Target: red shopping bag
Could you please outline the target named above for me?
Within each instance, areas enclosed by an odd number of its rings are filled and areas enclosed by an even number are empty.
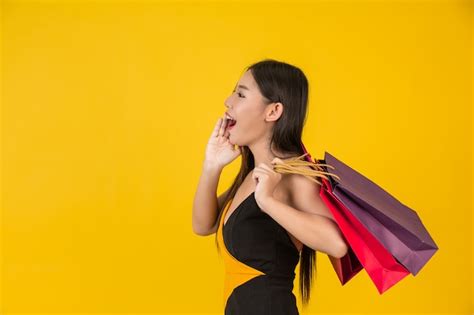
[[[332,257],[334,256],[327,255],[342,285],[346,283],[351,279],[363,269],[362,265],[353,251],[352,248],[349,247],[346,255],[340,258]]]
[[[330,191],[329,184],[326,179],[321,178],[323,185],[320,190],[320,196],[332,213],[338,225],[348,244],[351,248],[381,294],[411,273],[393,257],[387,250],[346,208]]]

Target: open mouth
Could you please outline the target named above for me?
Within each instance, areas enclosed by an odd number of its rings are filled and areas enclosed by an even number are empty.
[[[227,124],[227,128],[230,129],[234,126],[235,126],[236,122],[236,120],[231,117],[227,114],[226,115],[228,121]]]
[[[237,121],[233,119],[229,119],[228,124],[228,128],[231,129],[234,125],[235,127],[236,122]]]

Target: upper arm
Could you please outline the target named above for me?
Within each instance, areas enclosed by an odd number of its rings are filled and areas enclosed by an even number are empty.
[[[218,209],[220,209],[222,207],[223,203],[227,196],[230,191],[230,188],[228,189],[220,195],[219,194],[218,201]]]
[[[291,200],[295,207],[299,210],[324,216],[330,219],[335,222],[335,220],[331,212],[326,205],[322,200],[319,194],[321,188],[319,184],[310,180],[306,177],[302,175],[298,174],[294,174],[292,180]]]
[[[326,218],[327,223],[325,226],[327,233],[328,240],[333,241],[331,256],[337,257],[339,258],[344,256],[347,252],[348,246],[331,212],[326,204],[322,200],[319,194],[321,187],[318,183],[312,181],[303,175],[295,174],[292,185],[291,194],[292,203],[296,209],[302,211],[322,216]]]
[[[226,198],[230,191],[230,188],[218,196],[217,201],[218,205],[217,209],[220,209],[222,206]],[[208,235],[211,234],[215,233],[217,231],[217,227],[219,223],[218,216],[216,217],[216,221],[208,233]]]

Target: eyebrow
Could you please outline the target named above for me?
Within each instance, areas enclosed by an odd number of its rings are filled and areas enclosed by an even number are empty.
[[[239,85],[237,86],[243,89],[250,90],[247,86],[243,85]],[[234,89],[235,91],[235,88]]]

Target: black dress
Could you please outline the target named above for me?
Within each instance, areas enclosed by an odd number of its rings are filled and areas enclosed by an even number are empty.
[[[299,261],[299,252],[286,230],[271,217],[260,209],[255,199],[254,191],[232,212],[224,226],[224,218],[232,200],[226,205],[221,216],[217,237],[221,254],[224,258],[225,274],[224,295],[225,315],[299,315],[296,303],[296,298],[292,291],[295,274],[295,269]]]

